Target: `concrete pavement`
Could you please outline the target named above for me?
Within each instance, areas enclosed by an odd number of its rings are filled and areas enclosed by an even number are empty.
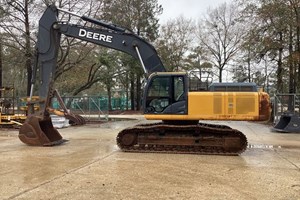
[[[244,122],[213,122],[228,125],[241,131],[248,136],[249,148],[239,156],[218,156],[198,155],[125,153],[120,151],[116,145],[115,139],[118,132],[124,128],[135,124],[147,122],[140,116],[134,116],[138,120],[108,122],[104,124],[95,124],[78,127],[71,127],[59,130],[62,136],[69,141],[63,145],[52,147],[33,147],[24,145],[17,137],[17,130],[0,130],[0,199],[296,199],[300,199],[300,134],[283,134],[270,132],[269,126],[260,123]]]

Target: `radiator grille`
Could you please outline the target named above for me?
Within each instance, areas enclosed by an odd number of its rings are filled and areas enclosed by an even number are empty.
[[[236,101],[236,104],[237,114],[246,114],[250,112],[255,112],[255,105],[256,107],[255,100],[255,96],[253,95],[246,95],[244,96],[239,96]]]
[[[222,109],[223,105],[222,107],[223,104],[222,99],[222,95],[220,94],[214,94],[213,103],[213,113],[216,114],[222,114]]]
[[[220,94],[214,94],[213,101],[213,113],[216,114],[227,114],[231,115],[238,114],[247,114],[252,113],[256,111],[255,108],[256,104],[255,103],[255,95],[242,95],[244,96],[233,94],[229,94],[226,96],[222,96],[221,92]]]

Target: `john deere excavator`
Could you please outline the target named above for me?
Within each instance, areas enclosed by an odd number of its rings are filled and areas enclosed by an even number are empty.
[[[147,82],[143,97],[143,109],[145,118],[149,120],[160,120],[163,122],[137,125],[123,130],[118,134],[116,141],[121,150],[131,152],[157,152],[236,155],[243,152],[247,147],[247,139],[243,133],[227,126],[199,123],[199,120],[244,120],[257,121],[268,120],[270,113],[269,97],[265,92],[251,91],[247,92],[239,91],[231,92],[227,91],[189,91],[189,78],[186,72],[166,72],[164,67],[154,47],[146,41],[132,32],[118,26],[85,16],[81,16],[61,9],[51,5],[45,11],[39,22],[39,28],[37,46],[37,60],[36,65],[41,73],[39,92],[40,102],[40,111],[31,115],[19,130],[19,139],[26,144],[30,145],[51,146],[65,142],[58,131],[54,129],[49,114],[51,110],[51,101],[53,97],[53,76],[56,70],[56,63],[60,42],[61,34],[124,52],[139,60],[147,78]],[[59,12],[68,13],[97,26],[96,28],[63,22],[58,20]]]

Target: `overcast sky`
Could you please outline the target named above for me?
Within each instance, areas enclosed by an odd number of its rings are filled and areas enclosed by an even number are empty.
[[[198,19],[204,15],[207,11],[208,8],[214,8],[221,4],[225,2],[230,2],[233,0],[158,0],[158,3],[162,5],[164,10],[163,9],[163,13],[160,17],[162,23],[166,21],[171,18],[175,18],[180,15],[182,14],[184,17],[189,18]]]

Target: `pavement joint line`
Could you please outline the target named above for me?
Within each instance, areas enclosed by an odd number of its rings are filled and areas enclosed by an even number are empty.
[[[101,161],[111,156],[117,152],[118,151],[112,151],[112,152],[100,158],[96,159],[92,161],[82,165],[76,168],[70,170],[51,179],[35,186],[31,188],[25,190],[19,193],[7,198],[6,200],[10,200],[20,196],[24,194],[34,190],[38,188],[54,181],[64,177],[70,174],[80,170],[93,164],[99,161]]]
[[[294,163],[287,158],[283,156],[275,149],[273,150],[275,151],[277,155],[279,155],[280,158],[285,160],[295,167],[300,173],[300,167],[299,167]]]
[[[258,140],[265,142],[262,136],[256,133],[256,131],[254,131],[252,127],[250,125],[246,125],[246,126],[251,132],[253,134],[258,138],[260,139]]]

